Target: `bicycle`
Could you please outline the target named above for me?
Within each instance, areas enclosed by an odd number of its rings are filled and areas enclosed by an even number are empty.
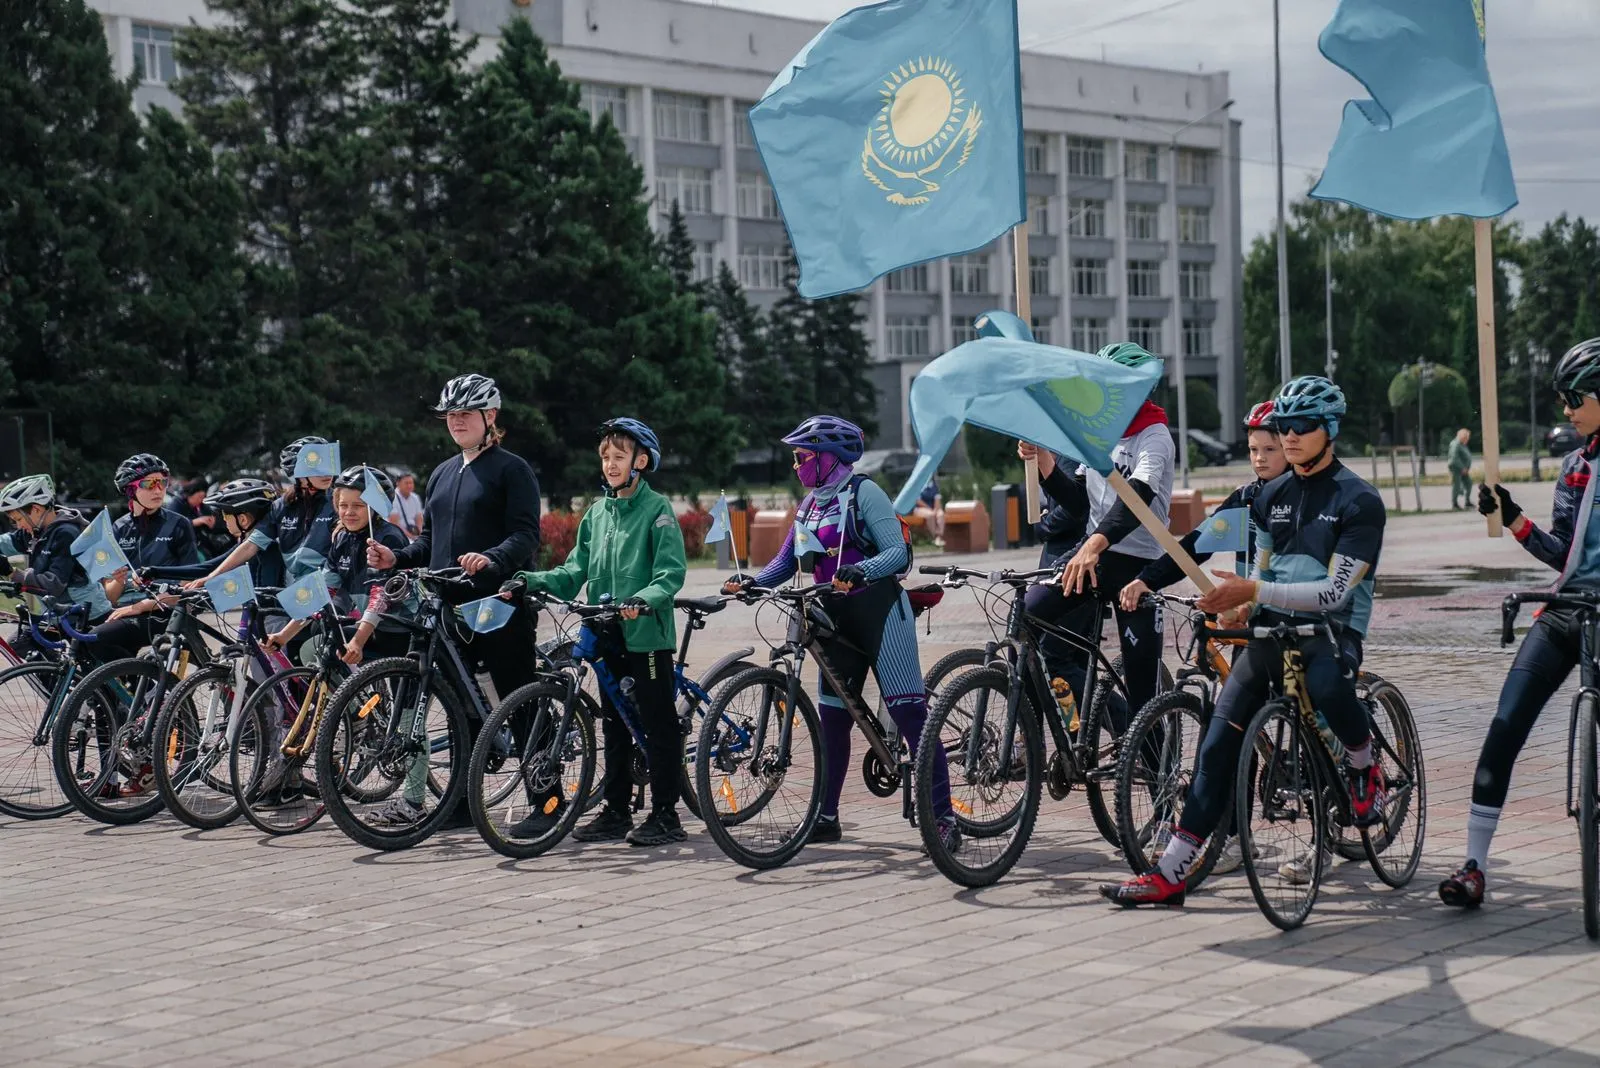
[[[1600,940],[1600,669],[1595,660],[1600,651],[1597,641],[1597,626],[1600,622],[1600,593],[1578,590],[1565,590],[1555,593],[1540,591],[1510,594],[1503,600],[1501,646],[1509,646],[1515,641],[1514,622],[1522,604],[1537,603],[1552,607],[1575,609],[1580,625],[1580,687],[1572,702],[1568,731],[1566,807],[1569,815],[1577,821],[1579,832],[1583,921],[1585,933],[1590,940]]]
[[[1282,673],[1270,683],[1269,698],[1248,722],[1235,776],[1235,819],[1243,865],[1258,907],[1273,925],[1289,931],[1304,923],[1316,901],[1324,872],[1324,844],[1330,840],[1329,825],[1355,826],[1342,770],[1343,745],[1307,699],[1303,661],[1297,640],[1322,635],[1337,647],[1336,624],[1325,618],[1317,623],[1280,622],[1211,632],[1213,637],[1275,642],[1282,652]],[[1396,688],[1379,681],[1389,692],[1381,703],[1366,695],[1373,758],[1385,772],[1386,790],[1378,803],[1382,823],[1358,829],[1364,853],[1378,879],[1397,889],[1409,883],[1420,861],[1426,825],[1426,783],[1419,740],[1409,706]],[[1284,872],[1284,859],[1304,858],[1305,873],[1292,876]],[[1400,835],[1409,828],[1409,845]]]
[[[924,567],[920,571],[1008,587],[1010,600],[1002,638],[985,645],[985,667],[969,671],[947,684],[932,709],[922,735],[916,779],[927,784],[936,746],[945,752],[950,768],[952,803],[962,836],[954,852],[934,836],[926,841],[931,859],[946,877],[967,888],[991,885],[1009,871],[1025,849],[1036,821],[1044,779],[1052,780],[1051,795],[1064,798],[1074,785],[1083,784],[1096,828],[1114,846],[1118,835],[1106,795],[1116,771],[1119,732],[1111,714],[1114,695],[1128,703],[1128,690],[1120,672],[1099,646],[1104,607],[1100,598],[1090,599],[1092,640],[1026,613],[1024,594],[1029,585],[1060,575],[1058,567],[1023,572]],[[1069,720],[1051,685],[1039,645],[1044,636],[1051,636],[1088,657],[1083,691],[1091,695],[1088,713]],[[919,819],[926,821],[932,813],[932,792],[924,786],[915,792]],[[1055,750],[1047,772],[1043,735],[1047,726]],[[1163,664],[1159,688],[1170,683]],[[1001,709],[989,709],[996,698]]]
[[[595,785],[599,760],[594,724],[600,713],[596,701],[583,687],[591,672],[634,740],[634,760],[628,772],[640,796],[635,807],[641,807],[648,778],[647,740],[626,678],[616,679],[601,656],[601,634],[619,623],[621,607],[606,597],[594,605],[564,600],[539,591],[525,594],[543,607],[558,607],[583,622],[576,637],[561,636],[554,647],[569,650],[564,660],[551,662],[547,677],[511,693],[488,719],[472,755],[468,776],[468,800],[474,823],[487,845],[503,855],[521,860],[540,855],[559,843],[605,788]],[[710,692],[727,679],[756,666],[743,659],[752,651],[744,648],[715,661],[697,682],[684,669],[693,632],[706,627],[706,617],[722,610],[727,602],[719,597],[675,599],[675,607],[689,614],[673,667],[679,727],[686,739],[711,702]],[[563,817],[537,838],[525,839],[511,832],[537,806]],[[695,751],[688,746],[680,784],[685,807],[697,818],[702,811],[688,771]],[[520,719],[527,729],[510,731],[518,741],[516,758],[508,761],[491,743]]]
[[[38,654],[0,672],[0,783],[0,813],[19,819],[40,820],[61,816],[73,810],[73,804],[61,787],[51,748],[54,727],[73,689],[93,665],[85,647],[96,639],[76,626],[87,618],[87,605],[61,605],[52,619],[47,608],[42,614],[22,608],[18,620],[27,627]],[[87,738],[70,751],[67,764],[73,775],[85,774]],[[63,637],[54,639],[43,629],[52,625]]]

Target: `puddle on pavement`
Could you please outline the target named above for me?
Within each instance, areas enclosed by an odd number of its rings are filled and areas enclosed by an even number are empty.
[[[1548,583],[1543,573],[1535,569],[1470,565],[1448,565],[1425,574],[1403,574],[1387,578],[1380,574],[1376,581],[1375,594],[1377,598],[1386,600],[1411,599],[1441,596],[1462,588],[1484,585],[1509,584],[1524,585],[1528,588],[1540,588]],[[1471,609],[1457,608],[1462,611]]]

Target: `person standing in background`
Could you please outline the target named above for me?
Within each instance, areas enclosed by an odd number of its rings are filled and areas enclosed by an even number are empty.
[[[1460,428],[1450,443],[1447,456],[1447,467],[1451,476],[1451,502],[1452,510],[1460,510],[1471,505],[1471,495],[1472,485],[1470,475],[1473,457],[1468,445],[1470,438],[1470,429]]]
[[[415,493],[415,476],[406,470],[400,473],[396,481],[395,509],[390,516],[390,521],[401,528],[409,538],[415,538],[422,533],[425,511],[421,497]]]

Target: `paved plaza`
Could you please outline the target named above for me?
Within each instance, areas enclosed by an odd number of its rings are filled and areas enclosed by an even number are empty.
[[[1519,765],[1496,845],[1489,903],[1475,915],[1438,907],[1434,884],[1460,861],[1472,767],[1511,654],[1497,647],[1498,604],[1505,591],[1549,581],[1510,538],[1489,543],[1477,516],[1444,514],[1393,520],[1367,666],[1403,687],[1421,728],[1430,792],[1424,867],[1407,890],[1385,890],[1362,863],[1337,866],[1308,925],[1285,936],[1258,913],[1242,874],[1213,879],[1182,911],[1119,911],[1098,899],[1097,885],[1126,875],[1119,856],[1096,835],[1080,793],[1044,806],[1029,850],[1007,879],[983,891],[961,891],[931,868],[894,800],[872,799],[853,770],[842,808],[845,842],[809,848],[783,869],[757,874],[733,865],[693,824],[687,844],[654,850],[566,843],[533,862],[508,862],[460,831],[401,854],[366,853],[325,821],[300,836],[269,840],[244,825],[200,834],[163,817],[132,828],[106,828],[75,817],[44,823],[0,822],[0,1065],[71,1065],[747,1065],[1174,1064],[1464,1065],[1600,1064],[1600,953],[1581,931],[1576,825],[1563,813],[1568,686],[1539,725]],[[988,633],[972,595],[960,592],[934,613],[923,662]],[[697,661],[755,639],[748,608],[730,606],[702,636]],[[1548,486],[1519,493],[1534,514],[1549,510]],[[717,575],[695,570],[690,591],[709,592]],[[983,566],[1023,565],[1024,554],[1008,553]]]

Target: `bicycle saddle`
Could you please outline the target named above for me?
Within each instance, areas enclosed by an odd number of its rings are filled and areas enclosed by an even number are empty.
[[[709,615],[722,611],[726,606],[727,602],[716,596],[698,598],[676,598],[674,604],[677,609],[698,612]]]

